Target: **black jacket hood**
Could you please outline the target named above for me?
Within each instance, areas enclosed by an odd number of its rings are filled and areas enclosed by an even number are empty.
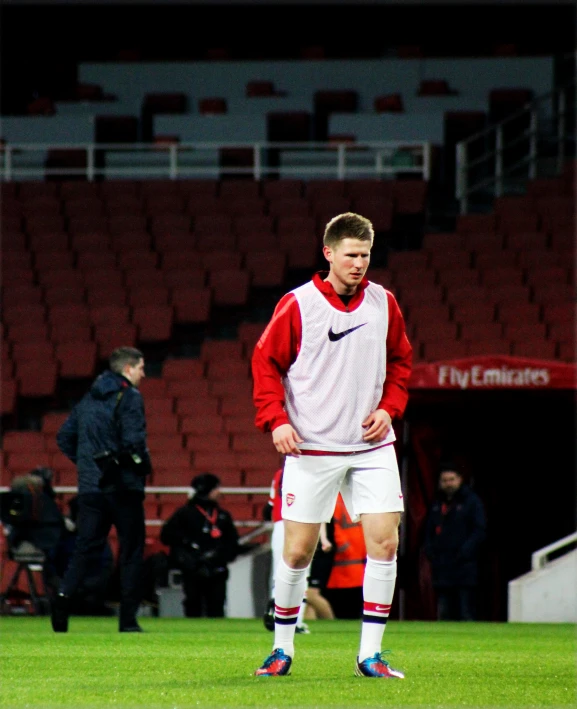
[[[112,394],[132,386],[128,379],[126,379],[123,375],[115,373],[110,370],[107,370],[97,377],[92,386],[90,391],[92,396],[97,399],[106,399]]]

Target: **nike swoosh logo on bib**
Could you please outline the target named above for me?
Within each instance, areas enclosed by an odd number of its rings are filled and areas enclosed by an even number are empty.
[[[332,327],[329,330],[328,334],[329,340],[333,342],[341,339],[347,335],[360,328],[368,323],[364,323],[354,327],[338,333],[333,332]]]

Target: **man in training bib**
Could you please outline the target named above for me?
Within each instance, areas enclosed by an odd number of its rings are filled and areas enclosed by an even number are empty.
[[[330,521],[340,491],[352,519],[361,519],[367,550],[367,561],[363,584],[363,612],[360,644],[354,674],[367,677],[404,678],[382,658],[382,641],[393,598],[397,572],[398,527],[404,506],[394,442],[393,420],[403,415],[408,397],[407,386],[412,364],[412,348],[407,338],[403,317],[393,294],[365,278],[374,236],[372,222],[356,213],[336,215],[325,227],[323,253],[331,268],[328,273],[316,273],[311,281],[283,296],[254,351],[252,362],[257,427],[264,432],[271,432],[276,451],[285,455],[282,508],[285,530],[283,556],[277,568],[275,584],[275,634],[272,652],[255,673],[258,677],[289,675],[293,659],[296,622],[306,585],[307,569],[317,545],[321,523]]]

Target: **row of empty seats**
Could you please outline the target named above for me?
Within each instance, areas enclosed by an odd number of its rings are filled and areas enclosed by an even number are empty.
[[[351,210],[393,213],[418,213],[424,210],[428,184],[419,179],[377,180],[302,180],[289,178],[277,180],[179,180],[153,181],[121,180],[113,193],[103,188],[108,182],[65,182],[59,190],[42,187],[53,183],[26,183],[4,189],[2,209],[4,228],[8,231],[24,229],[28,232],[68,230],[72,233],[101,230],[117,231],[152,229],[158,232],[164,229],[191,230],[203,227],[202,217],[220,218],[237,232],[252,225],[242,223],[242,217],[270,216],[269,228],[275,226],[272,222],[283,217],[314,217],[317,222],[329,215]]]

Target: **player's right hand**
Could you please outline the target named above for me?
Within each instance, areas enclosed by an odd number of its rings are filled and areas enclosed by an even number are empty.
[[[287,423],[279,426],[272,432],[273,443],[277,451],[282,454],[297,457],[302,453],[298,447],[298,443],[302,443],[303,441],[291,425]]]

